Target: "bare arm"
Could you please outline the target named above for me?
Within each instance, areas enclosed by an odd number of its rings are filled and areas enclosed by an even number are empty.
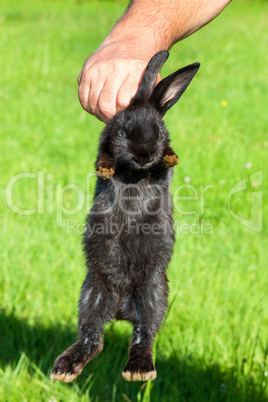
[[[106,123],[116,112],[125,108],[137,91],[140,80],[148,62],[153,55],[160,50],[167,50],[176,42],[190,35],[208,23],[218,15],[231,0],[134,0],[121,19],[112,30],[96,52],[91,55],[84,65],[78,79],[79,88],[78,95],[83,108]]]

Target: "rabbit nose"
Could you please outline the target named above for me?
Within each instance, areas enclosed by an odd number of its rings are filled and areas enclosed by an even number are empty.
[[[154,161],[154,157],[153,157],[149,155],[141,155],[139,159],[141,160],[139,162],[141,166],[142,166],[152,163]]]

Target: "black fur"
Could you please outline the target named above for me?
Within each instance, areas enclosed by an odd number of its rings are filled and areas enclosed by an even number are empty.
[[[198,69],[198,64],[187,67],[161,81],[154,90],[156,76],[169,53],[163,51],[154,56],[147,68],[138,92],[127,109],[119,113],[108,123],[101,136],[96,168],[99,173],[95,193],[94,204],[88,216],[83,242],[88,272],[82,288],[79,304],[79,336],[77,342],[57,358],[50,378],[69,382],[79,374],[86,363],[102,349],[104,324],[114,319],[127,320],[133,323],[133,333],[128,360],[123,375],[126,380],[144,380],[156,377],[152,356],[152,349],[155,336],[162,322],[166,311],[168,290],[166,270],[172,254],[174,242],[174,233],[172,215],[172,203],[170,189],[173,170],[163,163],[165,156],[171,157],[171,165],[175,165],[177,158],[169,144],[169,137],[162,118],[165,112],[182,94]],[[112,173],[105,176],[103,168]],[[176,81],[180,81],[176,92]],[[177,80],[181,73],[185,75]]]

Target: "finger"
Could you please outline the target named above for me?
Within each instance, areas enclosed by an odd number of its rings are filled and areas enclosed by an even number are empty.
[[[116,110],[117,112],[123,110],[127,107],[129,106],[131,100],[136,94],[140,84],[142,77],[141,75],[140,80],[138,76],[133,75],[134,76],[128,76],[122,84],[119,91],[118,92],[116,104]],[[161,81],[161,77],[159,73],[158,75],[156,83],[156,84]]]
[[[78,94],[79,100],[83,109],[90,113],[91,113],[91,110],[89,104],[90,83],[91,82],[86,81],[82,76],[78,89]]]
[[[145,70],[145,68],[146,67],[142,68],[140,66],[136,66],[135,70],[128,73],[128,75],[124,81],[123,81],[121,86],[118,92],[117,99],[116,108],[117,106],[117,111],[120,111],[128,107],[131,100],[136,94],[138,89],[141,82],[141,80]]]
[[[130,102],[132,98],[136,93],[138,89],[139,82],[140,81],[136,79],[128,76],[122,84],[118,92],[116,102],[116,110],[117,112],[123,110],[127,107],[128,107]]]
[[[102,81],[99,77],[95,76],[93,80],[93,77],[90,84],[90,88],[88,96],[88,104],[90,111],[91,109],[91,114],[92,114],[100,119],[101,115],[99,107],[99,98],[106,80]]]
[[[81,80],[83,75],[83,69],[82,69],[77,79],[78,86],[79,85],[80,85]]]
[[[105,82],[99,96],[98,103],[99,115],[104,122],[106,122],[113,117],[116,113],[116,105],[117,95],[122,83],[123,78],[119,76],[119,77],[114,76],[112,77],[108,77]]]

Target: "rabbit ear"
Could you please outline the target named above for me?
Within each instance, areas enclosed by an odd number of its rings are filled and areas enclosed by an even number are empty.
[[[142,103],[150,98],[155,87],[156,80],[159,72],[169,55],[168,51],[160,51],[153,56],[149,62],[142,78],[140,86],[138,90],[131,103],[134,104],[142,102]]]
[[[177,102],[184,92],[197,72],[200,66],[200,63],[194,63],[183,68],[177,71],[160,81],[153,91],[150,101],[162,115]]]

